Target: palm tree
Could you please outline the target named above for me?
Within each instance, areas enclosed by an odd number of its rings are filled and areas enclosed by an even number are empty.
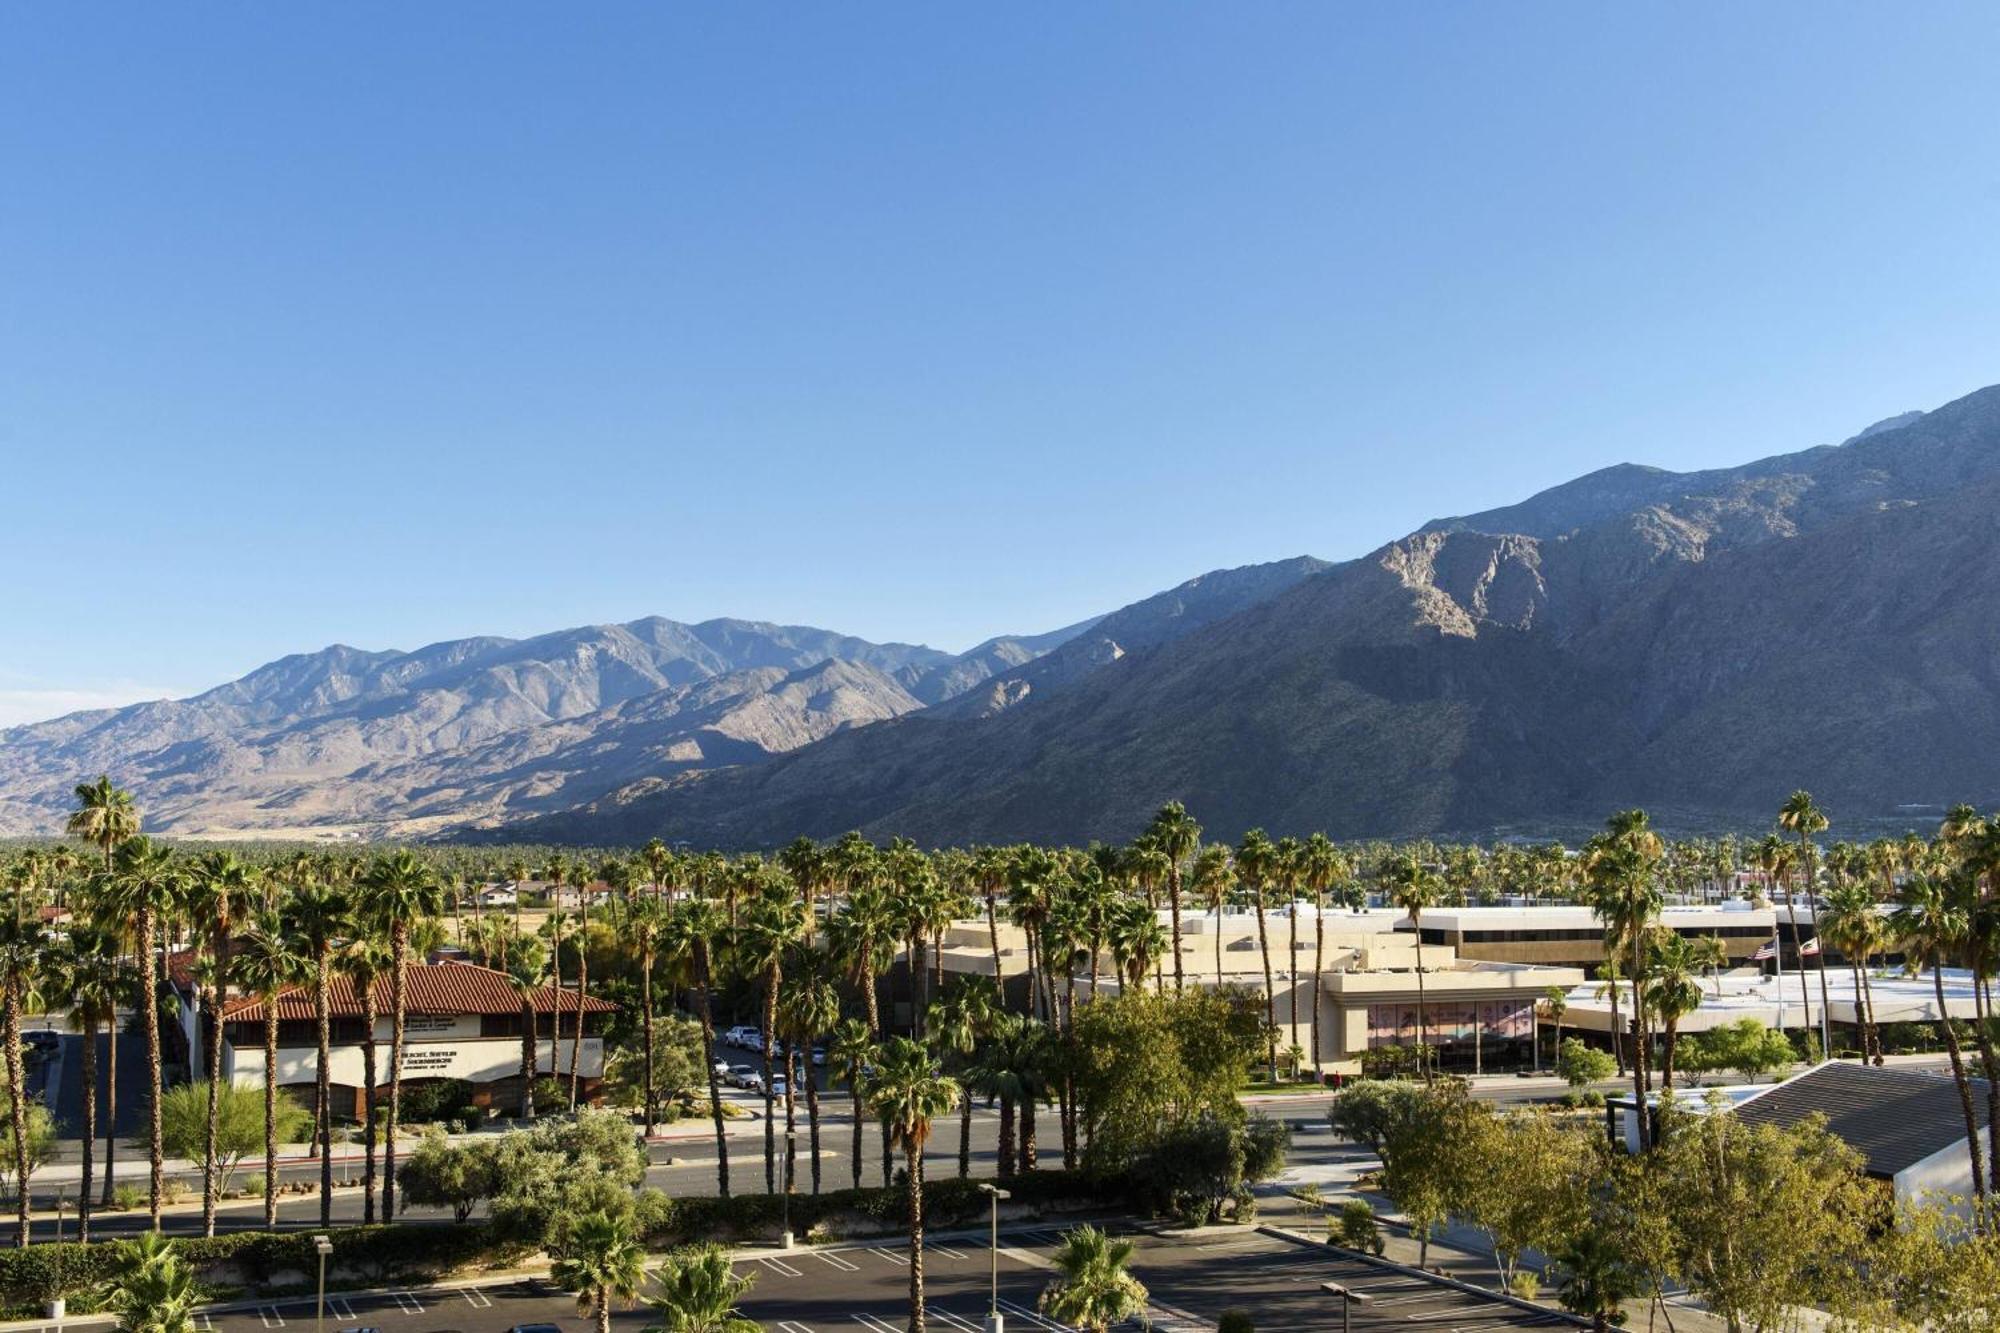
[[[1819,931],[1816,863],[1816,850],[1811,838],[1829,828],[1829,819],[1806,790],[1796,790],[1785,802],[1778,815],[1779,826],[1795,834],[1798,840],[1798,867],[1813,915],[1816,937]],[[1822,1021],[1826,1021],[1828,998],[1823,952],[1816,968],[1819,974]],[[1797,939],[1796,918],[1788,896],[1788,912],[1792,917],[1795,943]],[[1803,954],[1801,950],[1801,987],[1804,987]],[[1811,1019],[1808,1009],[1807,1026],[1810,1040]],[[1823,1056],[1831,1053],[1822,1049]]]
[[[1285,895],[1289,939],[1287,972],[1288,982],[1288,1011],[1290,1047],[1298,1050],[1300,1045],[1298,1003],[1299,984],[1297,912],[1299,889],[1305,875],[1304,846],[1296,838],[1286,837],[1277,842],[1272,870],[1274,878]],[[1295,1068],[1291,1077],[1297,1078]]]
[[[1551,985],[1546,988],[1544,996],[1544,1006],[1555,1026],[1553,1049],[1559,1053],[1561,1048],[1563,1019],[1566,1013],[1568,991],[1560,985]]]
[[[221,1078],[222,1016],[228,1000],[232,930],[249,911],[259,875],[228,851],[213,851],[200,858],[187,884],[187,904],[198,937],[206,936],[208,989],[202,1017],[207,1059],[207,1115],[203,1155],[203,1235],[212,1236],[215,1230],[219,1167],[216,1145],[219,1121]]]
[[[1168,947],[1165,928],[1158,920],[1156,912],[1140,899],[1126,898],[1111,909],[1107,922],[1107,941],[1118,970],[1119,992],[1123,994],[1128,984],[1135,988],[1142,986],[1145,978]]]
[[[760,1333],[760,1324],[740,1314],[738,1306],[753,1285],[754,1277],[734,1274],[728,1253],[719,1245],[708,1243],[676,1251],[654,1274],[660,1294],[645,1298],[659,1318],[641,1333]]]
[[[0,1041],[4,1041],[18,1209],[19,1245],[25,1249],[32,1241],[32,1226],[26,1085],[22,1056],[21,1023],[23,1011],[33,1005],[44,968],[43,955],[47,945],[39,918],[18,915],[0,918]]]
[[[1037,1308],[1053,1319],[1087,1333],[1107,1333],[1110,1328],[1131,1319],[1143,1323],[1150,1303],[1147,1288],[1126,1269],[1136,1246],[1131,1240],[1113,1239],[1095,1226],[1085,1225],[1068,1232],[1051,1259],[1060,1275],[1042,1292]]]
[[[161,1108],[163,1089],[163,1063],[158,1016],[159,1002],[158,962],[155,951],[161,917],[172,910],[184,878],[170,851],[142,835],[133,835],[114,847],[111,871],[103,884],[102,899],[107,909],[130,919],[140,965],[139,1010],[147,1048],[149,1100],[150,1214],[152,1228],[158,1231],[163,1187],[163,1155]]]
[[[1409,916],[1415,940],[1418,999],[1418,1047],[1426,1084],[1433,1082],[1432,1055],[1425,988],[1421,918],[1422,911],[1436,902],[1441,890],[1440,879],[1412,853],[1403,853],[1390,861],[1383,869],[1382,877],[1389,902]]]
[[[396,1155],[405,1037],[410,934],[413,922],[441,914],[446,894],[434,868],[405,849],[377,859],[362,882],[358,910],[388,937],[391,1014],[390,1091],[386,1129],[383,1142],[382,1221],[394,1221]]]
[[[1303,884],[1312,892],[1315,911],[1315,932],[1311,990],[1313,1007],[1311,1031],[1312,1057],[1316,1084],[1324,1085],[1322,1054],[1319,979],[1323,968],[1324,912],[1328,892],[1352,873],[1345,859],[1325,834],[1316,832],[1306,841],[1302,861]]]
[[[1670,930],[1654,928],[1651,933],[1651,954],[1644,992],[1644,1005],[1661,1020],[1664,1037],[1660,1084],[1663,1090],[1672,1090],[1679,1025],[1681,1020],[1698,1009],[1703,1001],[1700,985],[1701,949],[1697,942]]]
[[[291,893],[284,907],[285,919],[312,986],[316,1029],[316,1065],[314,1111],[321,1172],[320,1191],[320,1226],[331,1226],[333,1179],[331,1156],[330,1007],[329,985],[335,946],[351,927],[349,900],[342,890],[328,882],[307,882]]]
[[[981,847],[973,849],[971,875],[983,902],[993,964],[995,981],[999,982],[1004,976],[998,932],[997,894],[1007,883],[1007,855],[1004,850],[992,847]]]
[[[1263,969],[1266,1007],[1265,1026],[1268,1077],[1276,1082],[1276,1034],[1274,984],[1269,949],[1264,890],[1277,871],[1279,856],[1277,847],[1261,829],[1252,829],[1244,836],[1234,856],[1238,874],[1249,887],[1256,919]]]
[[[821,1191],[820,1120],[817,1080],[810,1057],[814,1042],[833,1029],[840,1020],[841,1006],[833,978],[832,964],[825,953],[809,942],[796,947],[787,985],[779,1003],[778,1018],[788,1052],[788,1110],[799,1084],[803,1082],[807,1110],[811,1191],[815,1196]],[[792,1062],[799,1060],[803,1050],[802,1077],[790,1077]]]
[[[155,1232],[118,1244],[116,1273],[106,1285],[104,1307],[116,1317],[118,1333],[195,1333],[194,1310],[202,1297],[191,1273],[172,1242]]]
[[[645,1076],[643,1095],[644,1134],[649,1137],[653,1134],[659,1112],[655,1078],[655,1014],[654,983],[659,947],[666,933],[670,911],[658,896],[647,896],[635,901],[628,912],[625,927],[626,940],[639,957],[640,969],[642,1035]],[[656,838],[648,847],[659,845]]]
[[[1195,860],[1190,880],[1190,888],[1214,915],[1215,984],[1219,988],[1223,982],[1223,935],[1224,913],[1230,892],[1236,880],[1229,847],[1222,844],[1211,844],[1203,847]]]
[[[276,1131],[277,1072],[280,992],[300,979],[306,967],[305,960],[296,952],[280,921],[274,915],[264,914],[239,938],[234,960],[235,975],[246,991],[259,999],[263,1012],[265,1162],[265,1225],[268,1230],[276,1228],[278,1175]],[[218,1030],[222,1015],[217,1013]]]
[[[1180,944],[1180,903],[1183,867],[1199,851],[1201,829],[1179,801],[1165,804],[1156,814],[1147,831],[1148,838],[1166,857],[1166,883],[1168,894],[1176,990],[1184,987]]]
[[[113,785],[107,776],[100,776],[97,782],[77,786],[73,791],[79,807],[68,818],[66,829],[68,835],[94,844],[100,849],[107,875],[113,871],[113,854],[119,845],[140,833],[140,818],[130,793]]]
[[[562,1256],[552,1265],[551,1276],[556,1285],[578,1292],[577,1307],[580,1316],[594,1319],[598,1333],[610,1332],[613,1303],[636,1299],[645,1281],[645,1250],[632,1235],[629,1223],[599,1211],[578,1218]]]
[[[1665,901],[1654,871],[1656,858],[1648,854],[1648,846],[1633,830],[1643,826],[1644,813],[1635,811],[1640,823],[1620,829],[1615,825],[1626,816],[1614,816],[1614,829],[1595,844],[1587,857],[1587,872],[1592,888],[1592,910],[1605,924],[1607,953],[1626,958],[1633,998],[1631,1023],[1634,1040],[1633,1079],[1637,1104],[1644,1107],[1649,1090],[1650,1058],[1646,1005],[1643,1000],[1651,932]],[[1649,1116],[1638,1118],[1640,1147],[1650,1144]]]
[[[858,1019],[846,1019],[835,1028],[828,1054],[829,1064],[849,1085],[853,1124],[851,1154],[852,1185],[858,1189],[861,1185],[864,1158],[863,1149],[865,1074],[879,1059],[879,1049],[874,1036],[866,1022]]]
[[[83,1035],[80,1045],[83,1105],[81,1178],[78,1199],[79,1241],[90,1241],[97,1114],[98,1033],[107,1028],[115,1046],[117,1009],[130,998],[131,979],[115,934],[87,924],[73,923],[55,956],[61,975],[60,989],[70,997],[72,1025]]]
[[[1798,860],[1798,850],[1774,834],[1769,834],[1758,845],[1755,859],[1775,891]],[[1799,964],[1799,985],[1805,1030],[1810,1034],[1813,1026],[1810,997],[1804,972],[1802,945],[1796,918],[1796,894],[1786,886],[1786,907],[1794,948]],[[1783,957],[1781,950],[1776,962],[1782,986]]]
[[[962,1071],[973,1066],[971,1058],[1001,1012],[998,988],[988,977],[967,976],[934,1005],[927,1027],[936,1048],[949,1055]],[[958,1174],[960,1179],[969,1178],[972,1117],[972,1098],[962,1098]]]
[[[1872,892],[1861,882],[1847,882],[1835,886],[1826,897],[1819,933],[1848,959],[1854,987],[1863,1059],[1882,1063],[1879,1036],[1875,1022],[1869,970],[1870,956],[1882,945],[1883,923]]]
[[[775,1095],[773,1061],[775,1053],[778,1002],[785,958],[794,945],[804,938],[804,925],[799,905],[788,886],[767,880],[766,886],[745,911],[736,942],[745,970],[761,974],[763,994],[761,1051],[763,1064],[764,1137],[767,1193],[776,1193],[776,1127],[773,1115]]]
[[[729,1160],[715,1056],[715,1029],[713,1009],[714,965],[718,947],[730,942],[721,913],[712,901],[701,897],[686,897],[676,903],[667,918],[662,937],[662,948],[674,978],[693,991],[697,1016],[702,1029],[709,1104],[717,1150],[718,1194],[724,1199],[730,1197]]]
[[[957,1081],[941,1073],[932,1054],[918,1042],[896,1037],[885,1046],[880,1065],[869,1083],[869,1105],[883,1123],[891,1141],[905,1153],[908,1188],[910,1295],[909,1333],[923,1333],[926,1325],[924,1299],[923,1206],[924,1153],[935,1119],[954,1110],[962,1094]]]
[[[1024,1014],[997,1014],[976,1062],[967,1074],[967,1084],[977,1093],[998,1102],[1000,1117],[998,1140],[998,1173],[1004,1178],[1036,1168],[1035,1107],[1048,1096],[1048,1069],[1051,1047],[1048,1027]]]
[[[849,981],[860,994],[869,1031],[878,1042],[883,1035],[876,979],[893,959],[896,947],[894,917],[887,894],[877,883],[856,883],[847,891],[842,910],[828,924],[828,946],[833,955],[845,964]]]
[[[364,1146],[364,1224],[375,1222],[377,1177],[377,1128],[376,1107],[378,1099],[379,1071],[377,1056],[377,1027],[379,1019],[377,984],[393,967],[390,951],[378,936],[359,932],[345,943],[339,958],[340,967],[362,1009],[364,1076],[363,1118]]]
[[[1981,1144],[1969,1080],[1954,1023],[1948,1013],[1942,976],[1943,958],[1964,939],[1969,929],[1969,913],[1960,896],[1947,881],[1928,875],[1914,875],[1905,882],[1892,918],[1896,933],[1904,939],[1909,950],[1926,960],[1932,971],[1937,1009],[1937,1021],[1960,1097],[1976,1198],[1983,1202],[1986,1196]]]

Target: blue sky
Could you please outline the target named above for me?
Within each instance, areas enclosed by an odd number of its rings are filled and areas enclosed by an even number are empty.
[[[378,648],[643,615],[768,617],[953,648],[1110,609],[1206,569],[1294,555],[1356,556],[1436,515],[1487,507],[1621,459],[1695,468],[1822,442],[2000,379],[2000,153],[1992,85],[2000,12],[1988,5],[537,6],[222,4],[194,7],[15,6],[0,53],[0,722],[219,682],[274,656],[338,641]]]

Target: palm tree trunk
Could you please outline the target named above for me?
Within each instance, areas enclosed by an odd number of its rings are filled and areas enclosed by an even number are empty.
[[[769,967],[766,974],[763,1010],[762,1059],[762,1093],[764,1109],[764,1161],[768,1194],[776,1192],[776,1152],[773,1080],[774,1035],[778,989],[781,978],[779,966],[774,960]]]
[[[264,1045],[265,1066],[264,1089],[264,1118],[266,1159],[265,1180],[265,1225],[267,1230],[275,1230],[277,1218],[276,1103],[277,1090],[276,1067],[278,1044],[277,995],[272,993],[265,996]]]
[[[532,1123],[535,1118],[533,1094],[533,1081],[536,1055],[538,1048],[538,1015],[531,998],[524,997],[522,1003],[523,1034],[519,1077],[521,1092],[519,1115],[523,1121]]]
[[[1257,881],[1253,887],[1253,901],[1256,916],[1265,987],[1266,1017],[1267,1074],[1272,1083],[1276,1081],[1276,1034],[1274,984],[1268,945],[1268,934],[1262,881]]]
[[[586,890],[580,890],[580,927],[578,935],[578,984],[579,1004],[569,1061],[569,1107],[572,1112],[576,1109],[580,1087],[579,1064],[581,1044],[584,1036],[584,1001],[587,996],[589,901]]]
[[[703,1048],[710,1108],[717,1149],[718,1195],[722,1198],[730,1198],[728,1154],[718,1077],[715,1070],[714,1024],[711,998],[708,954],[705,942],[698,942],[694,960],[697,1009],[703,1035]]]
[[[1171,934],[1170,944],[1173,954],[1176,991],[1184,988],[1183,966],[1180,944],[1181,919],[1180,906],[1181,875],[1178,862],[1170,867],[1168,879]]]
[[[1986,1196],[1987,1185],[1983,1164],[1979,1132],[1969,1083],[1958,1039],[1947,1011],[1941,972],[1942,961],[1939,952],[1933,948],[1930,958],[1938,1007],[1938,1020],[1961,1103],[1975,1195],[1982,1202]]]
[[[1298,934],[1296,917],[1297,895],[1295,889],[1291,894],[1287,907],[1289,935],[1288,974],[1291,982],[1288,998],[1288,1010],[1290,1037],[1290,1045],[1295,1048],[1299,1046],[1299,1036],[1297,954]]]
[[[1874,1065],[1881,1066],[1884,1062],[1884,1055],[1872,997],[1872,982],[1869,972],[1867,955],[1864,950],[1861,970],[1862,992],[1866,1002],[1866,1014],[1868,1045]]]
[[[1429,1046],[1429,1033],[1422,944],[1420,921],[1413,919],[1414,933],[1416,937],[1416,971],[1418,991],[1418,1055],[1426,1084],[1433,1082],[1432,1068],[1433,1061]]]
[[[1793,933],[1794,952],[1799,966],[1799,983],[1807,1044],[1809,1050],[1812,1042],[1813,1025],[1809,987],[1806,979],[1802,946],[1797,925],[1794,892],[1787,886],[1787,911],[1789,923]],[[1777,961],[1782,969],[1782,950]]]
[[[6,1069],[8,1074],[13,1154],[17,1189],[18,1245],[25,1250],[32,1242],[31,1190],[26,1131],[27,1113],[24,1070],[20,1041],[22,992],[19,976],[9,975],[0,989],[0,1006],[5,1007],[0,1022],[6,1044]]]
[[[789,1193],[795,1192],[796,1165],[797,1050],[788,1041],[783,1060],[784,1075],[787,1083],[785,1103],[786,1146],[783,1179],[784,1192]]]
[[[210,988],[210,1009],[205,1026],[208,1043],[206,1052],[208,1076],[207,1101],[207,1120],[204,1139],[203,1186],[203,1219],[205,1236],[214,1236],[218,1183],[217,1137],[219,1126],[219,1103],[221,1075],[222,1015],[227,996],[227,984],[223,979],[228,962],[228,947],[226,934],[218,938],[215,949],[215,961],[218,979]]]
[[[960,1098],[961,1119],[958,1164],[958,1177],[962,1180],[969,1178],[970,1160],[970,1141],[972,1125],[972,1097],[968,1094]]]
[[[1025,1174],[1036,1169],[1038,1159],[1036,1130],[1037,1096],[1030,1095],[1022,1098],[1019,1109],[1019,1153],[1020,1173]]]
[[[386,1223],[394,1221],[396,1156],[405,1037],[408,928],[406,921],[398,920],[391,930],[391,967],[392,1015],[390,1093],[384,1148],[382,1196],[382,1220]]]
[[[1988,1116],[1988,1167],[1991,1174],[1990,1183],[1995,1192],[2000,1192],[2000,1061],[1997,1061],[1990,1026],[1990,1014],[1984,999],[1986,992],[1984,981],[1975,971],[1974,985],[1975,1005],[1975,1021],[1972,1028],[1987,1086]]]
[[[1320,1003],[1318,995],[1318,981],[1323,965],[1323,896],[1316,888],[1314,897],[1315,913],[1315,937],[1314,962],[1310,984],[1312,1005],[1311,1038],[1313,1045],[1313,1063],[1316,1085],[1323,1087],[1325,1082],[1321,1052],[1321,1030]]]
[[[364,1224],[371,1224],[376,1220],[377,1156],[377,1135],[375,1111],[378,1085],[377,1070],[376,1012],[372,982],[361,987],[365,1033],[363,1043],[364,1064]]]
[[[1004,1179],[1016,1176],[1016,1109],[1014,1099],[1002,1095],[1000,1102],[1000,1123],[998,1137],[998,1161],[997,1174]]]
[[[649,948],[642,957],[642,1019],[645,1068],[644,1097],[644,1132],[649,1139],[654,1131],[657,1114],[655,1075],[655,1044],[653,978],[653,955]]]
[[[924,1288],[923,1175],[923,1156],[917,1143],[913,1137],[906,1146],[910,1228],[910,1291],[911,1309],[909,1327],[910,1333],[924,1333],[926,1324]]]
[[[1001,954],[997,931],[997,920],[996,895],[990,887],[985,894],[985,903],[990,945],[993,960],[995,985],[1002,985],[1004,979],[1001,967]]]
[[[331,1159],[330,1054],[330,1010],[328,987],[329,946],[317,945],[315,951],[314,987],[317,1040],[315,1086],[316,1113],[321,1168],[320,1209],[320,1224],[323,1228],[331,1225],[333,1174]]]
[[[852,1119],[851,1172],[854,1189],[861,1189],[863,1165],[863,1136],[864,1120],[858,1071],[850,1071],[850,1090]]]
[[[92,1194],[97,1112],[97,1017],[94,1011],[85,1010],[83,1039],[81,1046],[81,1071],[83,1087],[83,1111],[80,1188],[78,1199],[79,1242],[89,1243],[92,1212]]]
[[[107,1042],[104,1175],[102,1189],[101,1204],[107,1207],[113,1202],[115,1185],[115,1148],[118,1099],[117,1092],[117,1049],[119,1035],[115,1001],[106,1016]]]
[[[820,1116],[817,1083],[809,1050],[801,1063],[805,1092],[809,1132],[809,1147],[811,1167],[811,1191],[816,1197],[822,1190],[822,1175],[820,1129]]]
[[[163,1090],[163,1066],[158,1016],[158,975],[154,950],[155,940],[154,914],[149,906],[139,911],[137,931],[141,956],[141,992],[140,1001],[147,1044],[149,1092],[149,1150],[150,1160],[149,1205],[151,1230],[160,1231],[164,1159],[161,1102]]]

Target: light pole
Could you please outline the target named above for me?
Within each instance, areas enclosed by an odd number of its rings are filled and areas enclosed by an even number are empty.
[[[318,1259],[318,1292],[316,1308],[315,1333],[323,1333],[323,1329],[326,1300],[326,1280],[327,1260],[333,1249],[330,1239],[326,1234],[314,1234],[312,1239]]]
[[[789,1203],[794,1185],[794,1163],[795,1131],[789,1128],[785,1132],[785,1164],[782,1209],[782,1224],[781,1247],[786,1250],[794,1248],[794,1239],[789,1218]]]
[[[998,1203],[1011,1197],[1008,1191],[988,1183],[981,1183],[980,1188],[990,1198],[990,1249],[991,1277],[989,1313],[985,1322],[984,1333],[1004,1333],[1004,1318],[999,1311],[997,1294],[998,1274]]]
[[[1339,1283],[1326,1282],[1321,1285],[1322,1290],[1340,1300],[1342,1311],[1342,1333],[1351,1333],[1351,1312],[1353,1305],[1367,1303],[1371,1298]]]

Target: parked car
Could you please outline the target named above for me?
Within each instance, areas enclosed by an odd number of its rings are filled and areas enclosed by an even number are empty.
[[[728,1061],[719,1059],[714,1062],[713,1073],[718,1079],[726,1083],[730,1079],[732,1067]]]
[[[740,1088],[750,1088],[754,1085],[761,1087],[761,1074],[754,1066],[747,1064],[738,1064],[730,1067],[728,1078],[731,1085]]]
[[[771,1094],[773,1098],[783,1098],[788,1095],[788,1081],[786,1077],[781,1075],[774,1075],[772,1082]]]
[[[826,1063],[826,1051],[819,1047],[814,1047],[811,1051],[811,1064],[816,1067],[823,1067]]]
[[[738,1025],[730,1028],[725,1034],[723,1040],[729,1045],[746,1049],[761,1049],[762,1043],[761,1032],[753,1026]]]

